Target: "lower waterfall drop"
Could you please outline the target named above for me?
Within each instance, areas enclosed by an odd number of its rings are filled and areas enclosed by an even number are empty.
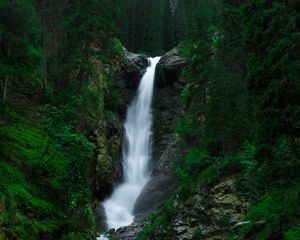
[[[134,98],[127,111],[126,121],[124,125],[125,131],[125,138],[123,146],[123,160],[124,182],[114,190],[112,196],[103,202],[107,219],[108,228],[110,229],[114,228],[117,229],[123,226],[130,225],[134,219],[133,211],[134,205],[143,188],[150,178],[150,173],[149,164],[151,157],[151,142],[152,111],[151,106],[153,94],[155,73],[156,66],[160,59],[160,57],[153,58],[149,58],[150,65],[141,80],[136,97]]]

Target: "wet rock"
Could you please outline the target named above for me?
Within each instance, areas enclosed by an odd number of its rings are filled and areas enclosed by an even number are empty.
[[[151,178],[144,188],[137,200],[134,209],[134,215],[140,216],[146,215],[149,211],[153,210],[165,202],[171,195],[176,187],[178,182],[171,168],[172,162],[180,156],[177,150],[178,137],[174,135],[173,141],[169,143],[167,148],[154,168],[152,173]]]
[[[130,63],[134,67],[139,70],[139,71],[141,75],[145,72],[145,68],[149,65],[149,62],[146,55],[139,54],[130,52],[124,48],[124,53],[125,57]]]
[[[182,91],[183,86],[183,82],[181,78],[182,72],[186,64],[182,63],[188,61],[179,55],[179,47],[172,50],[164,55],[163,55],[161,59],[157,65],[156,74],[154,96],[154,101],[153,105],[154,109],[154,115],[153,128],[154,132],[153,137],[153,162],[156,163],[160,158],[170,142],[174,132],[175,128],[175,120],[180,116],[181,112],[179,101],[180,95]]]
[[[217,194],[214,199],[214,201],[218,204],[228,205],[230,206],[234,204],[236,206],[240,206],[241,204],[240,200],[234,195],[232,194],[228,194],[224,195],[220,194]]]
[[[245,223],[244,225],[250,225],[250,228],[245,232],[241,238],[242,239],[249,240],[247,239],[251,240],[253,239],[253,235],[258,232],[262,230],[265,226],[266,225],[266,221],[262,220],[261,221]]]
[[[186,233],[187,231],[187,227],[185,226],[178,226],[176,227],[175,225],[174,230],[178,235],[179,235],[183,233]]]
[[[137,237],[139,232],[142,230],[146,223],[146,221],[136,221],[136,222],[128,226],[118,229],[117,231],[109,232],[107,236],[109,239],[110,240],[135,240]]]
[[[106,221],[106,217],[105,210],[103,204],[99,201],[98,200],[95,211],[96,219],[96,228],[98,232],[102,232],[106,231],[108,227]]]
[[[153,106],[154,110],[153,113],[154,117],[153,122],[153,160],[154,164],[157,163],[160,158],[165,151],[168,145],[172,138],[175,127],[175,120],[180,114],[179,97],[181,92],[181,88],[168,87],[163,88],[156,88],[154,92],[154,101]]]

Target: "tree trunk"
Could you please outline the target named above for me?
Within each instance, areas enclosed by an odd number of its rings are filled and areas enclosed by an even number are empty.
[[[4,84],[3,97],[3,101],[6,101],[7,94],[8,82],[8,76],[6,76],[5,79]]]
[[[7,96],[8,82],[8,80],[9,76],[7,75],[6,74],[4,82],[3,95],[3,100],[5,103]],[[7,58],[11,57],[10,56],[10,49],[8,49],[7,54]]]
[[[48,84],[48,80],[47,65],[47,58],[46,53],[44,48],[43,61],[43,86],[45,94],[47,92]]]
[[[42,27],[42,39],[43,57],[43,89],[45,93],[47,93],[48,85],[48,75],[47,62],[48,50],[46,30],[47,28],[47,20],[49,16],[47,16],[47,12],[48,2],[47,0],[44,0],[40,3],[42,3],[41,8],[42,23],[44,27]]]

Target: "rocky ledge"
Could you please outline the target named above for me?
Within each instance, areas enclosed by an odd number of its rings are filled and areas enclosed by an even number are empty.
[[[113,229],[109,231],[106,237],[110,240],[134,240],[137,238],[138,234],[143,228],[147,223],[147,221],[145,220],[140,220],[126,227],[121,228],[117,230]]]
[[[158,240],[162,239],[169,240],[192,240],[196,239],[207,240],[224,240],[237,230],[237,226],[244,224],[243,220],[250,203],[242,196],[238,192],[235,187],[234,181],[234,177],[227,177],[220,182],[207,186],[203,186],[196,190],[192,197],[180,204],[175,198],[174,205],[176,209],[176,215],[170,223],[174,232],[166,234],[163,229],[157,228],[149,239],[153,240]]]
[[[123,52],[121,54],[125,60],[124,64],[121,70],[121,76],[120,76],[125,83],[127,85],[124,87],[136,90],[138,86],[140,78],[142,77],[145,72],[146,69],[149,64],[149,62],[146,55],[138,54],[130,52],[127,49],[123,48]]]
[[[188,65],[189,61],[187,58],[183,57],[180,53],[182,46],[179,46],[174,48],[170,51],[163,55],[158,64],[156,73],[157,75],[157,81],[156,83],[158,87],[170,86],[172,84],[180,83],[181,81],[180,76],[183,69],[185,67]]]

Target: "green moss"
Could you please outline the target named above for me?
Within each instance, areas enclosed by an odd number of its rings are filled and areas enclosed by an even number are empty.
[[[252,224],[258,221],[265,221],[266,223],[261,230],[255,234],[255,239],[267,239],[277,232],[280,232],[283,224],[288,223],[295,222],[295,220],[299,211],[299,191],[300,193],[299,183],[295,184],[295,185],[285,189],[270,189],[267,194],[260,199],[260,201],[251,207],[246,219],[251,220]],[[247,231],[248,229],[252,227],[250,223],[244,227],[243,231]],[[297,225],[295,225],[295,230],[295,234],[297,234]],[[293,236],[293,230],[290,230],[290,236]]]
[[[32,119],[24,116],[32,116],[33,114],[22,114],[22,118],[17,112],[5,106],[4,114],[0,118],[0,150],[2,160],[0,163],[0,197],[3,204],[0,214],[1,233],[8,239],[53,239],[53,236],[59,236],[70,231],[76,233],[77,239],[93,239],[95,234],[95,227],[93,213],[91,209],[88,190],[88,186],[84,181],[79,182],[75,177],[76,172],[75,167],[72,163],[73,159],[65,152],[61,150],[61,145],[57,143],[54,139],[50,137],[46,129]],[[66,129],[59,134],[66,134],[60,143],[64,145],[67,149],[73,146],[77,148],[80,154],[76,154],[76,161],[90,157],[90,153],[83,150],[92,151],[89,144],[86,145],[80,134],[66,133]],[[77,191],[70,189],[71,182],[75,185]],[[75,204],[72,210],[72,200]],[[82,170],[79,177],[82,178]],[[71,168],[75,172],[70,172]],[[75,152],[71,148],[70,151]],[[90,238],[84,236],[90,236]]]
[[[153,230],[151,225],[149,224],[145,226],[144,227],[142,230],[143,231],[140,231],[138,235],[137,240],[148,240],[149,238],[150,233],[151,235],[152,230]]]
[[[197,228],[193,231],[192,240],[196,240],[202,238],[200,237],[204,237],[203,236],[201,228]]]
[[[115,38],[114,37],[111,41],[112,49],[115,53],[121,53],[123,50],[123,46],[120,40],[121,39]]]
[[[285,235],[285,240],[295,240],[300,239],[300,222],[297,223],[291,228],[285,232],[284,237]]]

